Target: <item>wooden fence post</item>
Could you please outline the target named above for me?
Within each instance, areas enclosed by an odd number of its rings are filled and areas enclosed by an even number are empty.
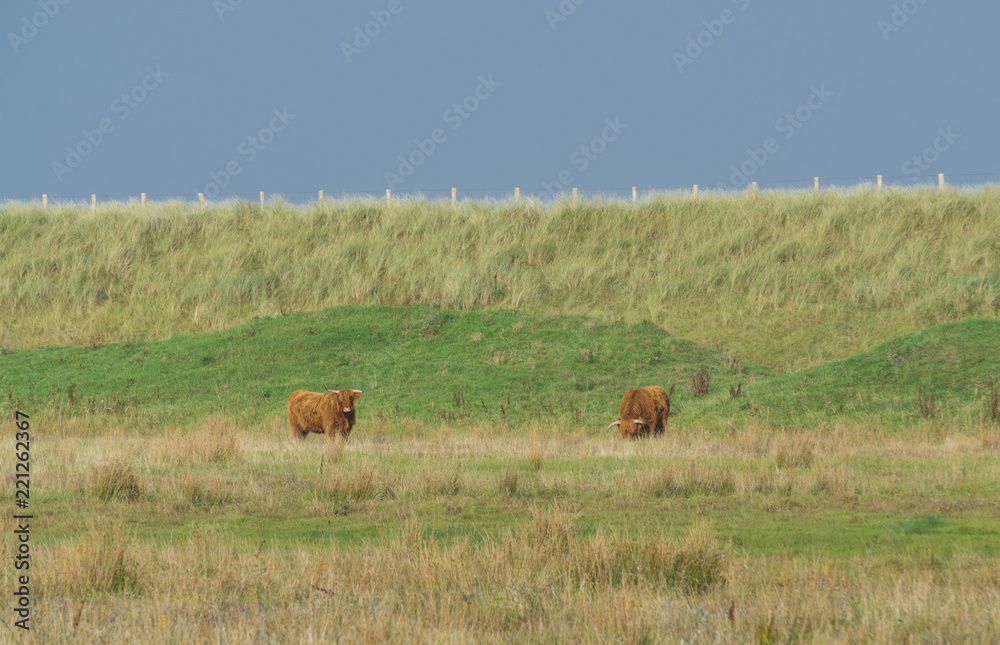
[[[323,190],[319,190],[318,197],[318,201],[320,206],[324,205],[323,204],[324,198],[324,192]]]
[[[632,199],[633,203],[637,203],[637,187],[632,187]]]
[[[48,208],[48,198],[47,194],[43,194],[42,205],[43,203],[43,209],[47,210]]]
[[[146,193],[142,191],[141,196],[141,204],[144,208],[146,205]]]
[[[883,181],[883,176],[878,174],[877,179],[877,193],[881,193]]]
[[[698,184],[694,184],[693,187],[693,197],[696,198],[698,197],[698,191],[699,187]]]
[[[200,209],[204,211],[205,202],[203,193],[198,193]]]
[[[814,177],[814,194],[818,194],[819,192],[819,179],[818,177]]]
[[[520,195],[520,191],[519,187],[515,187],[515,204],[518,204],[519,202]]]
[[[939,177],[939,188],[940,192],[945,190],[945,183],[944,174],[940,172]]]
[[[451,192],[451,196],[452,204],[453,206],[457,206],[457,189],[456,187],[452,187]]]
[[[387,205],[391,204],[391,189],[386,189],[386,201]]]
[[[757,182],[752,182],[752,192],[754,197],[756,198],[758,194],[758,187]]]
[[[577,203],[577,200],[578,192],[576,187],[575,186],[572,190],[572,197],[574,207]]]
[[[96,194],[92,194],[92,212],[96,212]]]
[[[264,191],[260,191],[259,195],[260,197],[260,206],[262,211],[264,210],[265,206],[265,202]]]

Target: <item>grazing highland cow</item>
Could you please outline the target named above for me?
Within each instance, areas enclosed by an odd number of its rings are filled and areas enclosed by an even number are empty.
[[[621,436],[626,439],[631,439],[664,433],[670,413],[670,403],[674,387],[667,393],[661,386],[650,386],[626,391],[620,405],[620,417],[607,427],[606,431],[617,425]]]
[[[329,438],[334,439],[339,435],[347,439],[356,421],[355,404],[363,391],[359,390],[328,390],[322,393],[299,390],[290,395],[288,401],[288,416],[289,432],[293,438],[304,439],[310,432],[326,434]]]

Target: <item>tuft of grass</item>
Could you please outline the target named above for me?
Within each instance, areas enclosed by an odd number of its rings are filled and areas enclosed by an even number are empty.
[[[706,369],[699,369],[696,373],[692,375],[692,391],[695,397],[703,396],[708,393],[711,379],[711,375]]]
[[[574,586],[623,587],[646,583],[678,589],[685,593],[703,593],[714,586],[727,583],[731,561],[707,526],[700,524],[692,527],[680,544],[672,544],[662,538],[642,539],[600,532],[590,541],[576,543],[569,552],[569,576]]]
[[[808,467],[812,465],[815,457],[813,438],[803,434],[796,436],[784,436],[775,441],[773,447],[775,463],[780,468],[789,468]]]
[[[656,497],[690,497],[699,495],[716,496],[726,496],[734,494],[737,489],[736,480],[728,468],[718,462],[708,463],[698,461],[688,463],[685,467],[679,468],[671,462],[660,469],[652,472],[641,480],[640,489],[644,494]]]
[[[208,480],[193,473],[189,472],[180,476],[176,481],[177,494],[182,506],[186,505],[198,508],[207,508],[223,506],[235,502],[236,497],[226,484],[218,480]]]
[[[425,471],[423,477],[423,488],[426,493],[434,495],[444,495],[448,497],[452,497],[458,494],[462,490],[463,475],[465,468],[465,464],[459,461],[454,470],[448,473],[443,473],[439,471]]]
[[[773,645],[778,642],[778,633],[775,616],[771,613],[766,620],[762,618],[758,619],[754,631],[754,641],[755,645]]]
[[[93,527],[76,545],[70,557],[61,566],[57,574],[61,581],[60,585],[75,597],[89,597],[96,594],[136,593],[143,589],[145,576],[134,533],[118,522],[102,530]]]
[[[935,392],[933,387],[926,391],[921,385],[918,391],[917,401],[920,414],[925,419],[931,419],[935,418]]]
[[[136,501],[142,498],[145,491],[145,487],[140,477],[135,471],[130,463],[120,458],[112,458],[94,470],[91,476],[90,488],[93,495],[106,502],[119,500],[124,501]]]
[[[371,500],[393,499],[396,495],[396,487],[394,482],[378,475],[375,467],[371,464],[364,464],[346,469],[334,469],[327,477],[318,476],[314,484],[313,489],[318,498],[334,501],[354,503]]]
[[[516,467],[511,464],[500,477],[498,483],[499,492],[503,495],[510,497],[515,497],[520,493],[522,485],[520,479],[519,473]]]
[[[851,463],[840,459],[825,459],[816,464],[812,488],[813,492],[824,492],[829,493],[841,499],[849,500],[855,498],[860,484],[854,468]]]
[[[527,459],[530,466],[535,472],[541,472],[545,459],[545,451],[540,443],[534,446],[528,454]]]
[[[530,545],[530,548],[541,549],[547,552],[569,552],[571,542],[575,542],[572,533],[572,523],[566,515],[554,509],[541,509],[533,505],[530,510],[531,520],[520,537]]]

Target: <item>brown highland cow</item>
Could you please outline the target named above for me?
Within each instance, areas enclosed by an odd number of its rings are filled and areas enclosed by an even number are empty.
[[[290,395],[288,401],[288,422],[290,435],[296,439],[304,439],[310,432],[326,434],[329,438],[334,439],[339,435],[347,440],[356,421],[355,405],[363,390],[330,390],[321,393],[299,390]]]
[[[659,386],[650,386],[626,391],[620,405],[620,417],[607,427],[606,431],[617,425],[621,436],[626,439],[632,439],[649,436],[650,434],[659,435],[665,432],[670,412],[670,404],[674,388],[672,386],[669,393]]]

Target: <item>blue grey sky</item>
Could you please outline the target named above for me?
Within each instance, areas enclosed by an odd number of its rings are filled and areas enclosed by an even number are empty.
[[[504,197],[515,188],[543,197],[573,188],[617,194],[655,189],[743,187],[750,181],[776,188],[811,186],[814,174],[827,183],[849,185],[884,174],[887,182],[935,181],[939,172],[955,183],[1000,182],[1000,130],[997,126],[1000,4],[992,0],[864,0],[772,2],[741,0],[678,2],[575,0],[289,2],[108,0],[5,0],[0,11],[0,77],[4,91],[0,97],[0,198],[127,198],[146,191],[151,198],[254,197],[259,190],[297,202],[313,199],[320,188],[328,195],[393,192],[446,196],[455,185],[463,197]]]

